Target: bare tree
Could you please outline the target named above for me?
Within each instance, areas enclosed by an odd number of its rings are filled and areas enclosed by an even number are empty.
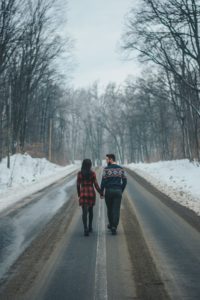
[[[181,0],[157,1],[153,0],[143,0],[141,6],[138,11],[132,10],[129,16],[125,34],[123,40],[123,46],[126,51],[131,52],[136,49],[140,52],[140,57],[141,61],[148,60],[163,68],[166,73],[167,78],[171,95],[171,100],[182,127],[183,147],[184,156],[191,159],[195,158],[199,159],[199,138],[198,133],[199,129],[200,105],[199,97],[200,67],[199,27],[200,11],[200,6],[198,1],[192,0],[185,1]]]

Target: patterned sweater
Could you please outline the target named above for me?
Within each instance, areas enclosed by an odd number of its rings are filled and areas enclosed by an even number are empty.
[[[123,193],[127,183],[127,179],[123,168],[120,166],[116,164],[111,164],[104,168],[103,175],[102,174],[101,190],[103,194],[104,189],[114,188],[115,189],[121,189]]]

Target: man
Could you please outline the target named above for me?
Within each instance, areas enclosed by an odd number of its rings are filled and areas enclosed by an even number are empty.
[[[107,165],[104,169],[102,177],[101,187],[102,195],[104,192],[104,188],[105,190],[105,200],[107,208],[107,212],[109,224],[108,225],[108,229],[111,229],[112,234],[115,235],[119,221],[120,213],[120,208],[121,204],[122,194],[126,186],[127,182],[126,175],[125,177],[124,169],[116,163],[114,154],[107,154],[106,157]]]

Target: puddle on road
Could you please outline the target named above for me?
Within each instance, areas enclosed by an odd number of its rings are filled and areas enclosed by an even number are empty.
[[[42,197],[41,197],[39,201],[32,203],[23,209],[20,210],[15,216],[2,218],[0,221],[0,279],[4,276],[10,267],[16,260],[19,256],[28,246],[31,242],[37,235],[40,231],[51,219],[56,213],[69,199],[72,195],[76,180],[75,177],[63,186],[51,191]]]

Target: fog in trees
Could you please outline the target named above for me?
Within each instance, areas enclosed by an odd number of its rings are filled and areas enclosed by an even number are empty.
[[[60,20],[59,14],[63,8],[63,1],[39,0],[20,1],[16,0],[1,0],[0,15],[0,160],[7,155],[9,164],[9,155],[21,152],[27,152],[34,156],[41,157],[46,157],[52,162],[63,164],[88,157],[92,159],[94,164],[101,164],[101,160],[107,152],[115,153],[120,163],[133,162],[146,162],[187,158],[191,160],[200,160],[200,38],[199,34],[200,14],[200,2],[196,0],[141,0],[139,5],[131,9],[126,19],[121,40],[121,55],[126,58],[139,60],[144,72],[137,78],[129,76],[120,86],[111,80],[103,90],[99,82],[95,81],[88,87],[76,89],[68,84],[68,78],[70,74],[70,61],[65,61],[65,69],[62,73],[58,62],[64,54],[71,58],[72,48],[72,43],[69,37],[64,38],[59,32]]]

